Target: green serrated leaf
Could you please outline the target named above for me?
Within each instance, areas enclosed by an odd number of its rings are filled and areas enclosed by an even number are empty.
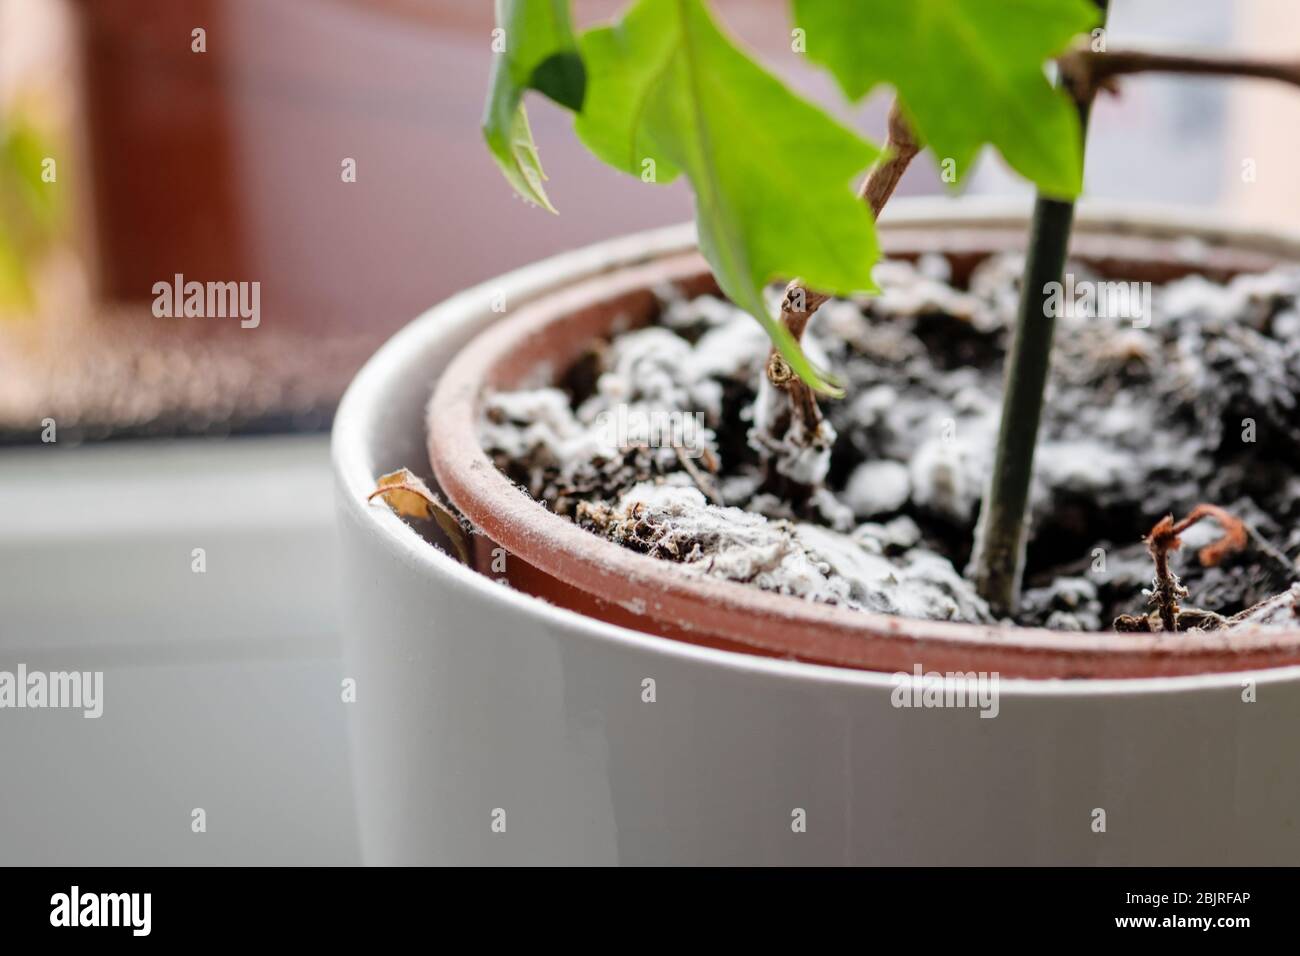
[[[520,104],[513,111],[509,132],[504,138],[489,132],[487,141],[505,177],[519,195],[552,213],[558,213],[546,193],[542,184],[547,178],[543,170],[524,107]]]
[[[851,99],[858,99],[880,83],[896,89],[907,117],[939,161],[952,159],[959,179],[965,175],[982,144],[993,143],[1012,167],[1035,183],[1047,195],[1071,199],[1080,192],[1082,176],[1082,137],[1077,112],[1066,94],[1053,88],[1043,71],[1046,61],[1063,51],[1073,38],[1098,24],[1098,8],[1086,0],[793,0],[795,24],[805,31],[808,57],[827,66]]]
[[[545,178],[523,105],[523,94],[529,89],[537,90],[568,109],[581,110],[586,96],[586,74],[572,27],[569,0],[496,0],[496,17],[503,49],[496,55],[483,125],[484,137],[503,174],[521,196],[555,213],[542,185]]]
[[[772,317],[762,291],[772,279],[798,276],[811,288],[839,295],[875,290],[870,268],[880,255],[872,215],[852,190],[853,180],[879,156],[879,150],[794,93],[729,41],[715,24],[701,0],[638,0],[617,25],[590,31],[582,36],[581,47],[589,78],[588,100],[576,123],[578,134],[594,153],[621,170],[662,184],[684,172],[695,192],[700,246],[725,294],[760,321],[794,371],[814,388],[835,395],[839,390],[834,381],[811,364],[791,335]]]

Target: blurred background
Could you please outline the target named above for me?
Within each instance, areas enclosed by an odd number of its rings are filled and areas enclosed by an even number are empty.
[[[539,101],[529,106],[558,218],[515,200],[480,142],[479,123],[490,64],[491,0],[0,0],[0,668],[105,670],[105,716],[96,722],[60,712],[0,712],[0,863],[353,862],[357,860],[334,618],[334,546],[326,432],[336,403],[355,369],[396,329],[449,294],[515,267],[589,242],[691,217],[684,186],[648,188],[585,155],[565,114]],[[1268,84],[1140,77],[1095,109],[1087,162],[1087,194],[1121,201],[1186,204],[1261,224],[1294,226],[1300,203],[1294,159],[1300,135],[1300,97]],[[1295,0],[1112,0],[1109,43],[1156,42],[1296,55]],[[714,0],[722,20],[792,84],[874,139],[882,139],[887,93],[849,109],[828,77],[791,51],[786,0]],[[260,282],[260,323],[253,329],[235,319],[155,317],[152,286],[180,273],[189,281]],[[1029,196],[994,156],[984,156],[964,191]],[[900,194],[942,193],[933,163],[921,160],[907,173]],[[620,0],[576,0],[581,25],[609,18]],[[194,807],[206,809],[209,831],[191,832]]]

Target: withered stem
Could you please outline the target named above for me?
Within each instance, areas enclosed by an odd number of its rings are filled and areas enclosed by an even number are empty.
[[[895,98],[889,113],[885,155],[866,175],[858,194],[871,208],[873,217],[877,219],[911,161],[921,149]],[[774,349],[770,353],[767,367],[768,381],[788,394],[792,416],[804,424],[805,434],[813,434],[822,418],[814,391],[794,374],[778,351]],[[831,296],[806,287],[798,278],[787,286],[782,302],[780,320],[796,341],[800,340],[812,316]]]
[[[1248,538],[1246,527],[1243,522],[1222,508],[1211,504],[1199,504],[1182,520],[1174,522],[1171,514],[1163,518],[1153,527],[1147,538],[1147,545],[1155,566],[1154,586],[1149,602],[1157,608],[1164,632],[1173,633],[1178,630],[1180,610],[1178,600],[1188,594],[1170,569],[1169,554],[1181,547],[1181,534],[1196,523],[1207,518],[1215,520],[1223,531],[1221,538],[1198,551],[1198,558],[1205,567],[1217,565],[1229,554],[1241,550],[1246,546]]]

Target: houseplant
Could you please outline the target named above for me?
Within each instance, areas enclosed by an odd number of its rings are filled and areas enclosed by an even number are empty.
[[[1092,96],[1118,74],[1143,69],[1238,71],[1295,80],[1295,72],[1272,64],[1105,52],[1102,30],[1084,48],[1068,44],[1098,19],[1092,4],[1029,4],[1012,25],[1012,41],[988,4],[950,4],[928,34],[925,5],[901,13],[806,0],[794,8],[849,93],[859,96],[884,79],[899,89],[882,155],[788,92],[732,46],[701,3],[649,0],[632,5],[621,23],[574,38],[565,4],[501,4],[501,46],[485,121],[487,142],[519,193],[551,210],[520,98],[532,86],[577,113],[576,129],[593,151],[620,169],[656,183],[684,171],[696,189],[700,243],[718,287],[766,328],[773,342],[766,378],[739,411],[753,417],[742,448],[731,434],[746,427],[715,409],[709,423],[718,434],[703,472],[685,460],[618,462],[627,441],[581,450],[584,462],[559,461],[557,447],[571,439],[552,434],[534,448],[497,449],[501,470],[531,470],[534,496],[546,470],[559,471],[560,483],[608,485],[603,497],[585,492],[541,495],[552,508],[578,498],[570,517],[631,547],[683,561],[674,542],[688,538],[697,558],[735,563],[739,547],[716,545],[720,536],[755,538],[742,563],[749,568],[764,549],[783,548],[780,529],[743,528],[707,503],[836,525],[828,473],[847,458],[815,395],[843,392],[801,352],[799,338],[830,291],[871,288],[869,265],[878,253],[873,224],[924,135],[944,164],[963,170],[981,142],[992,142],[1041,187],[1008,355],[1000,430],[968,573],[976,588],[965,608],[923,600],[920,615],[982,623],[1016,613],[1025,556],[1025,519],[1056,314],[1049,292],[1063,277],[1075,193],[1081,180],[1080,140]],[[524,376],[519,351],[541,349],[551,367],[570,368],[592,340],[609,340],[612,321],[570,325],[573,343],[548,351],[544,342],[566,336],[559,322],[515,320],[455,364],[431,408],[431,454],[439,478],[464,514],[498,544],[555,579],[552,598],[591,610],[569,587],[604,602],[612,619],[655,632],[672,631],[830,663],[892,668],[899,659],[874,657],[882,641],[865,648],[851,635],[864,624],[843,617],[840,639],[832,616],[814,614],[801,641],[761,633],[790,631],[790,617],[774,602],[766,615],[746,612],[747,597],[711,588],[646,585],[640,563],[606,550],[552,520],[532,521],[523,500],[468,449],[480,442],[485,389],[502,390]],[[1178,632],[1177,598],[1184,593],[1156,554],[1161,581],[1150,594],[1159,612],[1124,618],[1124,630]],[[681,478],[683,472],[699,487],[701,502],[618,501],[643,484]],[[612,414],[615,398],[565,387],[577,418],[561,427],[591,433],[591,403]],[[554,424],[498,406],[486,410],[519,426],[499,439],[503,445],[538,444],[529,435]],[[679,270],[632,279],[625,293],[676,278],[697,295],[699,270],[685,262]],[[1149,249],[1134,256],[1166,279],[1191,271],[1189,265]],[[775,274],[816,276],[790,282],[774,320],[761,288]],[[762,481],[737,496],[711,486],[756,472]],[[1057,55],[1065,89],[1053,91],[1041,70],[1047,55]],[[798,589],[788,574],[759,572],[759,584],[769,590]],[[939,51],[946,28],[968,38],[956,55]],[[785,548],[815,565],[833,545]],[[1076,247],[1076,259],[1107,274],[1101,255]],[[869,608],[906,613],[904,600],[863,601]],[[845,182],[874,159],[855,200]],[[1199,631],[1225,620],[1189,612]],[[625,301],[614,310],[635,314],[656,306]],[[823,603],[851,603],[841,594],[808,592]],[[1295,570],[1267,555],[1288,587]],[[731,608],[715,629],[705,621],[719,605]],[[644,383],[627,380],[612,391],[634,396]],[[723,390],[734,384],[735,370],[708,383]],[[981,51],[1006,47],[1005,55],[980,61]],[[568,306],[596,307],[602,292]],[[912,254],[954,252],[935,244]],[[838,431],[867,425],[849,416]],[[1202,509],[1233,525],[1230,512]],[[807,43],[808,31],[796,26],[796,42]],[[612,359],[597,370],[613,377]],[[1176,644],[1185,654],[1197,638]]]
[[[508,524],[525,528],[522,548],[483,553],[509,568],[546,560],[527,545],[534,517],[557,524],[517,491],[505,514],[475,507],[472,490],[491,479],[481,449],[467,481],[439,459],[439,428],[463,405],[476,408],[483,389],[579,357],[582,335],[611,332],[614,314],[653,313],[652,279],[675,278],[697,292],[709,278],[680,235],[600,250],[465,293],[392,343],[363,374],[341,410],[336,448],[353,581],[354,618],[351,657],[378,697],[357,720],[362,777],[373,791],[367,812],[378,858],[492,858],[788,860],[1202,860],[1220,837],[1178,842],[1160,825],[1154,809],[1169,782],[1196,794],[1176,816],[1185,823],[1229,801],[1225,782],[1210,784],[1182,761],[1202,751],[1176,728],[1192,707],[1214,712],[1215,726],[1243,730],[1259,711],[1242,710],[1246,687],[1265,682],[1281,710],[1296,707],[1295,669],[1123,682],[1004,681],[998,721],[955,723],[951,712],[930,720],[889,704],[916,664],[1039,676],[1127,676],[1252,668],[1294,660],[1295,635],[1284,632],[1245,648],[1174,633],[1138,638],[1026,633],[862,619],[857,636],[834,633],[834,646],[798,656],[905,672],[901,683],[890,674],[846,672],[689,647],[541,606],[449,563],[387,515],[360,508],[364,479],[419,459],[415,408],[451,350],[493,319],[490,301],[503,295],[514,314],[455,359],[476,373],[442,384],[431,408],[435,469],[452,499],[499,543]],[[626,572],[642,596],[611,590],[604,597],[632,615],[654,617],[651,632],[677,613],[644,556],[593,582],[596,597]],[[1244,861],[1289,852],[1266,837],[1297,781],[1287,778],[1257,797],[1256,813],[1225,822]],[[924,751],[969,770],[976,798],[929,795],[913,781],[872,779],[883,759],[909,768]],[[1296,257],[1287,242],[1200,229],[1211,247],[1201,266],[1233,272]],[[578,104],[574,50],[561,19],[550,21],[564,51],[534,51],[523,74],[562,103]],[[1092,838],[1106,827],[1072,829],[1068,808],[1098,781],[1110,808],[1139,823],[1118,848]],[[797,351],[790,321],[773,327],[781,359],[767,363],[786,393],[834,386]],[[525,190],[541,185],[514,93],[503,97],[499,80],[494,101],[513,132],[497,142]],[[819,841],[798,841],[800,803],[786,805],[779,827],[770,815],[802,778],[837,822]],[[1179,226],[1102,216],[1081,231],[1101,238],[1096,260],[1137,229],[1157,244],[1179,234]],[[991,797],[996,783],[1052,765],[1051,800],[1014,793],[1010,815]],[[493,788],[522,805],[531,820],[516,843],[494,828]],[[965,217],[982,258],[1008,238],[1006,215]],[[1127,265],[1166,277],[1197,264],[1171,262],[1167,249],[1130,256]],[[662,681],[649,671],[668,672],[681,691],[667,719],[654,717]],[[808,274],[803,311],[817,286],[836,288],[837,278],[801,261],[783,268]],[[698,3],[643,3],[628,16],[659,14],[704,15]],[[762,299],[714,264],[720,286],[759,312]],[[775,616],[779,636],[801,602],[781,597],[782,611],[760,594],[749,599]],[[1096,740],[1095,727],[1123,719],[1128,743],[1117,748]],[[890,646],[889,632],[899,637],[887,658],[844,660],[848,649]],[[555,14],[557,4],[501,5],[508,17]],[[637,48],[638,33],[601,32],[591,43]],[[430,752],[413,762],[405,737],[424,727]],[[705,249],[715,261],[729,233],[702,227]],[[909,223],[920,233],[959,225],[917,213]],[[595,69],[582,92],[584,117],[603,74]],[[1158,776],[1142,769],[1161,751],[1174,759]],[[564,317],[579,331],[548,352]],[[1281,733],[1274,709],[1254,747]],[[613,560],[610,544],[589,535],[587,546]],[[700,798],[704,779],[714,783],[720,802]],[[724,614],[744,614],[744,601],[717,604]],[[650,779],[669,781],[654,795],[637,790]],[[1064,235],[1040,214],[1037,234]],[[816,439],[816,411],[808,411],[804,436]],[[791,400],[790,423],[813,405]],[[444,437],[465,438],[463,415]],[[734,813],[748,801],[763,812]],[[903,240],[901,252],[928,251]],[[1084,815],[1106,807],[1101,795]],[[950,263],[964,253],[944,248]]]

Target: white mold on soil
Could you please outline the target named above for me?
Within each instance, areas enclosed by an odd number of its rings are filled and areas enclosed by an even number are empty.
[[[949,285],[946,259],[883,263],[876,269],[882,295],[862,302],[831,301],[818,312],[805,337],[810,354],[846,381],[848,398],[824,404],[827,420],[821,443],[775,451],[753,439],[766,428],[763,367],[770,343],[752,318],[719,298],[666,296],[658,325],[617,334],[597,358],[590,384],[489,395],[480,434],[499,467],[554,510],[619,543],[680,564],[689,571],[817,601],[918,617],[988,623],[990,612],[962,575],[997,436],[1004,344],[1016,307],[1021,261],[1005,254],[981,263],[963,289]],[[1031,544],[1020,623],[1084,630],[1106,628],[1117,613],[1141,611],[1152,571],[1141,537],[1162,516],[1211,500],[1243,518],[1273,553],[1252,549],[1214,568],[1199,568],[1189,547],[1174,556],[1195,605],[1227,615],[1241,613],[1291,586],[1300,545],[1300,270],[1281,270],[1220,285],[1195,276],[1155,289],[1150,315],[1141,318],[1060,316],[1056,346],[1031,495]],[[705,426],[691,455],[661,442],[618,442],[606,427],[612,414],[634,421],[661,414],[699,416]],[[787,501],[772,483],[772,472],[819,490],[799,502]],[[1280,611],[1250,622],[1263,627],[1287,617]]]

